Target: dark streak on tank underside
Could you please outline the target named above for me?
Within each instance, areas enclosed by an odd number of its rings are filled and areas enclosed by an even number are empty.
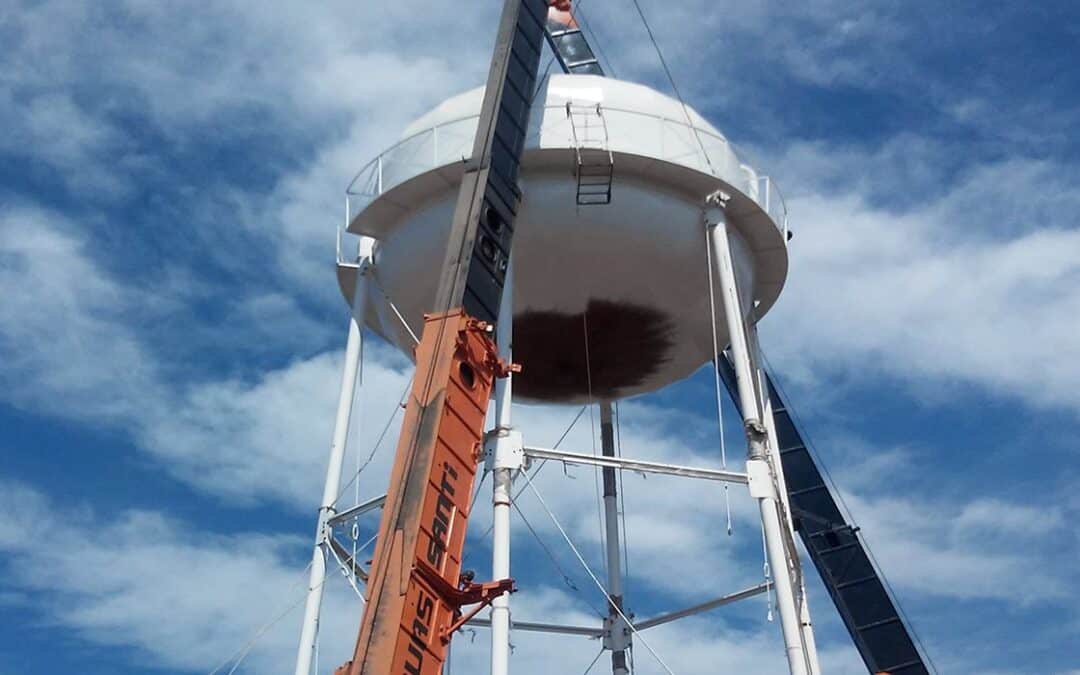
[[[585,313],[569,314],[551,311],[526,311],[514,316],[513,360],[523,365],[523,371],[514,378],[515,393],[536,400],[561,401],[590,396],[599,399],[619,397],[624,389],[639,386],[669,360],[669,352],[673,345],[674,324],[669,317],[653,308],[629,303],[594,299],[589,301]]]

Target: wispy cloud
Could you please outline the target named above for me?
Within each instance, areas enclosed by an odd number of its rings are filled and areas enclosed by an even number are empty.
[[[1017,398],[1028,404],[1080,409],[1075,382],[1080,378],[1078,344],[1073,338],[1080,313],[1080,264],[1073,252],[1080,249],[1080,232],[1070,218],[1075,195],[1059,182],[1066,169],[1009,161],[1001,166],[983,168],[935,199],[900,211],[873,205],[856,192],[817,192],[791,199],[796,237],[792,244],[792,273],[775,317],[768,318],[762,333],[793,369],[817,368],[820,373],[839,370],[872,378],[882,373],[896,379],[970,382],[1005,398]],[[1016,196],[1038,193],[1038,204],[1017,204]],[[1007,192],[999,188],[1006,179],[1013,188]],[[838,161],[847,167],[858,166],[840,157]]]
[[[142,663],[190,672],[208,672],[231,654],[236,654],[260,628],[295,604],[307,584],[302,568],[288,552],[297,545],[295,537],[251,532],[225,537],[211,535],[170,519],[159,512],[132,511],[113,521],[104,521],[85,508],[65,509],[24,485],[4,481],[0,488],[0,550],[6,565],[5,586],[32,592],[33,602],[15,601],[40,621],[70,629],[91,643],[134,649]],[[249,672],[284,672],[294,644],[296,612],[274,626],[249,657]],[[357,611],[346,595],[328,592],[329,611],[343,616]],[[43,546],[25,533],[48,530],[54,544]],[[339,624],[338,640],[342,642],[351,630]]]

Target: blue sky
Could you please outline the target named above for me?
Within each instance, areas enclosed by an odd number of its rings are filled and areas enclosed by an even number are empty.
[[[346,315],[333,278],[333,241],[345,182],[414,118],[448,96],[483,82],[497,5],[318,3],[96,3],[14,2],[0,18],[0,454],[0,673],[209,673],[301,594],[339,376]],[[761,327],[764,346],[821,456],[941,672],[1074,674],[1080,666],[1077,436],[1080,432],[1080,191],[1078,31],[1080,13],[1072,3],[689,2],[643,3],[686,99],[766,167],[787,196],[794,236],[789,286]],[[723,501],[715,489],[627,476],[631,607],[641,616],[756,583],[761,562],[752,504],[736,497],[734,537],[706,538]],[[760,598],[646,637],[676,672],[783,672],[778,629]],[[627,455],[716,463],[710,375],[701,372],[675,388],[621,406]],[[580,593],[569,587],[522,527],[515,535],[516,618],[586,622],[598,596],[533,501],[520,504]],[[630,3],[587,0],[582,8],[617,76],[668,88]],[[365,457],[409,377],[408,363],[385,345],[371,344],[353,450]],[[591,473],[548,471],[538,483],[595,566],[598,539]],[[515,673],[584,671],[598,645],[566,638],[552,643],[516,634]],[[352,591],[337,579],[328,587],[321,672],[344,660],[360,613]],[[238,673],[290,673],[300,616],[294,609],[255,643]],[[859,673],[858,662],[827,599],[815,585],[810,599],[830,673]],[[577,410],[523,407],[517,415],[528,438],[552,443]],[[361,497],[382,492],[390,441],[358,482]],[[459,673],[482,661],[485,634],[454,643]],[[566,440],[566,448],[590,449],[588,418]],[[639,646],[638,672],[661,672]]]

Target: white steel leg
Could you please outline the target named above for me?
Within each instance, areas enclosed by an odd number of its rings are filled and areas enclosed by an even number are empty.
[[[294,675],[309,675],[312,667],[319,627],[323,588],[326,576],[327,548],[331,529],[327,522],[336,512],[335,503],[339,492],[345,452],[357,380],[360,374],[363,337],[362,336],[367,294],[367,278],[371,264],[370,252],[373,240],[367,239],[361,243],[361,253],[358,260],[342,379],[323,494],[318,515],[316,536],[309,577],[308,591]]]
[[[630,644],[631,630],[617,610],[623,610],[623,599],[620,545],[621,541],[618,518],[616,471],[613,467],[604,467],[602,471],[607,575],[609,602],[608,618],[606,622],[609,634],[605,641],[605,646],[612,651],[612,675],[628,675],[626,651]],[[608,457],[615,457],[612,412],[612,405],[610,401],[601,401],[600,406],[600,415],[602,454]]]
[[[751,341],[748,337],[744,314],[738,291],[724,210],[728,196],[716,192],[707,199],[706,224],[715,271],[720,283],[720,293],[730,340],[737,387],[748,443],[747,472],[750,478],[750,492],[758,501],[766,545],[767,558],[773,573],[778,608],[790,671],[794,675],[809,675],[808,660],[803,642],[799,614],[793,588],[788,552],[784,544],[784,523],[778,508],[775,475],[768,449],[768,434],[763,422],[764,407],[752,362]]]
[[[813,628],[808,605],[808,600],[805,587],[805,582],[802,581],[798,590],[801,596],[800,611],[800,624],[811,675],[819,675],[822,673]]]
[[[805,578],[800,572],[798,576],[800,584],[796,590],[799,609],[800,628],[807,656],[810,675],[820,675],[821,671],[805,588]],[[764,420],[768,435],[770,455],[774,466],[783,468],[772,405],[767,382],[763,372],[759,369],[758,373],[760,386],[760,391],[764,392],[765,410]],[[786,525],[790,541],[794,542],[795,533],[790,504],[787,495],[786,479],[782,470],[777,470],[776,477],[778,488],[777,492],[786,515]],[[760,348],[755,339],[755,350],[760,356]],[[800,561],[792,561],[798,566]],[[760,357],[756,361],[761,362]]]
[[[498,580],[510,577],[510,524],[511,494],[514,474],[521,466],[523,460],[521,435],[513,430],[511,424],[512,374],[495,382],[495,411],[496,425],[488,440],[488,465],[493,475],[493,535],[492,578]],[[509,667],[510,627],[509,593],[505,593],[492,601],[490,610],[491,632],[491,675],[507,675]],[[499,357],[508,363],[512,357],[513,299],[513,265],[512,258],[505,277],[496,336]]]
[[[496,469],[493,473],[494,484],[493,493],[493,542],[492,575],[494,579],[508,578],[510,564],[510,544],[509,539],[512,478],[509,469]],[[491,632],[491,675],[507,675],[509,667],[510,618],[509,595],[505,594],[492,601],[490,610]]]

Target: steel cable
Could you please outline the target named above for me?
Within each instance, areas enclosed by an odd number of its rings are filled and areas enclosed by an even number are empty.
[[[299,599],[288,605],[285,609],[255,631],[254,635],[239,649],[235,651],[207,674],[215,675],[235,659],[232,669],[228,671],[228,675],[233,674],[261,637],[306,599],[307,593],[315,589],[307,589]],[[301,576],[307,574],[313,563],[309,562],[301,572]],[[290,594],[293,589],[300,585],[299,581],[289,588]]]
[[[716,175],[715,169],[706,151],[697,128],[693,121],[686,103],[677,85],[650,26],[638,1],[632,0],[634,5],[657,55],[669,82],[680,103],[689,125],[694,134],[711,174]]]
[[[620,607],[610,599],[610,595],[588,565],[584,558],[542,496],[529,478],[527,474],[523,474],[529,487],[541,505],[588,575],[607,600],[607,604],[620,616],[633,635],[640,641],[669,675],[674,675],[673,671],[644,638]]]

